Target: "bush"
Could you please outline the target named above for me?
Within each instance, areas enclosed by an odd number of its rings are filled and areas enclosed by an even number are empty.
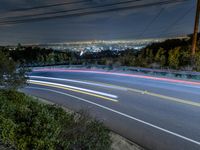
[[[27,77],[25,76],[26,70],[23,68],[19,68],[17,67],[17,63],[13,61],[10,57],[0,50],[0,86],[3,86],[4,88],[11,89],[16,89],[25,85],[26,83]]]
[[[14,140],[15,130],[17,126],[16,125],[11,119],[7,119],[0,115],[0,127],[1,137],[2,141],[6,144],[9,144],[14,145]]]
[[[174,69],[178,69],[179,68],[180,60],[179,62],[180,52],[180,47],[178,47],[169,51],[169,56],[168,60],[169,66],[170,67]]]
[[[198,48],[196,52],[195,56],[194,60],[195,59],[194,63],[196,64],[194,64],[194,68],[196,71],[200,71],[200,49]]]
[[[91,119],[84,115],[79,115],[79,117],[74,114],[70,114],[66,112],[61,108],[57,106],[47,105],[39,103],[34,99],[29,97],[24,94],[14,91],[10,91],[0,90],[0,138],[4,144],[10,144],[15,148],[20,150],[31,149],[81,149],[94,150],[92,149],[100,150],[109,149],[111,143],[109,135],[109,130],[104,127],[103,124]]]
[[[156,62],[160,64],[161,67],[164,67],[166,63],[166,58],[165,54],[166,56],[165,51],[163,48],[160,48],[156,54],[155,59]]]

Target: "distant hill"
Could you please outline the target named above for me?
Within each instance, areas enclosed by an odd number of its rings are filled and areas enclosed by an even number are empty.
[[[192,34],[188,35],[186,37],[180,38],[168,39],[160,42],[156,42],[148,45],[143,49],[154,49],[152,50],[156,51],[160,48],[162,48],[166,50],[167,51],[168,51],[175,48],[176,47],[190,47],[192,43]],[[198,42],[197,46],[199,47],[200,43],[200,32],[198,35]]]

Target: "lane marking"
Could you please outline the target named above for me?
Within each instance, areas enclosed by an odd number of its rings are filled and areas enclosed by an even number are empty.
[[[52,84],[47,82],[47,83],[38,81],[30,80],[27,82],[33,84],[37,85],[41,85],[44,86],[57,88],[66,90],[75,92],[88,95],[103,99],[115,102],[119,102],[117,101],[119,100],[103,96],[96,94],[83,91],[82,91],[78,89],[74,89],[67,86],[63,86],[60,84],[54,84],[54,83]]]
[[[70,88],[74,89],[88,92],[100,95],[106,96],[112,98],[116,98],[114,99],[118,98],[118,96],[111,94],[106,93],[93,90],[82,88],[68,85],[64,84],[57,83],[44,81],[32,80],[28,80],[28,82],[32,82],[39,83],[49,84],[59,86]]]
[[[134,117],[129,115],[116,110],[110,108],[102,105],[85,99],[69,94],[68,94],[54,90],[41,88],[33,87],[27,87],[25,88],[40,90],[49,91],[63,95],[74,98],[87,103],[97,106],[104,109],[112,112],[122,116],[138,122],[154,128],[164,132],[180,138],[187,141],[200,146],[200,142],[186,137],[177,133],[173,132],[158,126],[154,125],[150,123]]]
[[[167,96],[151,92],[145,90],[141,90],[132,88],[123,87],[121,88],[125,88],[129,91],[131,91],[137,93],[149,95],[153,97],[156,97],[161,99],[175,102],[184,104],[191,105],[196,107],[200,107],[200,103],[196,102],[194,102],[191,100],[187,100],[179,98],[171,97],[172,96]],[[108,85],[112,85],[113,84],[106,84]],[[117,85],[113,85],[115,86],[117,87]]]
[[[176,98],[168,96],[161,95],[159,94],[153,93],[146,91],[145,94],[149,95],[163,99],[176,102],[179,103],[190,105],[197,107],[200,107],[200,103],[187,100]]]
[[[129,91],[131,91],[137,93],[149,95],[153,97],[156,97],[161,99],[175,102],[184,104],[191,105],[196,107],[200,107],[200,103],[196,102],[194,102],[191,100],[187,100],[179,98],[171,97],[172,96],[167,96],[151,92],[145,90],[141,90],[132,88],[123,87],[121,88],[125,88]],[[112,85],[113,84],[105,84],[109,86],[109,85],[112,86]],[[117,85],[113,85],[114,86],[118,87]],[[104,84],[103,82],[102,84]]]
[[[187,100],[179,98],[171,97],[172,96],[167,96],[151,92],[143,90],[136,89],[132,88],[123,87],[116,85],[109,84],[100,82],[88,81],[83,81],[67,79],[57,78],[46,77],[40,76],[31,76],[29,77],[37,78],[46,79],[62,81],[67,81],[71,82],[70,81],[74,82],[79,83],[94,85],[105,85],[107,87],[115,87],[119,89],[119,90],[123,89],[121,90],[129,91],[141,94],[151,95],[150,96],[159,98],[163,100],[166,100],[179,103],[193,106],[198,107],[200,107],[200,103],[196,102],[194,102],[191,100]]]
[[[49,77],[41,76],[29,76],[30,78],[43,79],[55,80],[60,81],[64,81],[68,82],[79,83],[83,84],[96,86],[109,88],[116,89],[120,90],[127,91],[127,89],[122,87],[119,87],[114,85],[110,86],[112,85],[109,85],[98,83],[87,81],[83,81],[70,79],[58,78]]]
[[[173,83],[179,83],[184,84],[195,85],[200,86],[200,82],[188,81],[184,80],[174,79],[158,77],[149,76],[143,75],[129,74],[113,72],[107,72],[92,70],[94,71],[90,70],[86,70],[74,69],[75,70],[71,69],[72,70],[66,69],[58,69],[56,68],[52,69],[46,68],[44,69],[34,69],[33,71],[37,72],[40,71],[47,71],[56,72],[54,71],[61,72],[71,72],[78,73],[76,72],[81,73],[79,72],[86,73],[94,73],[98,74],[113,75],[129,77],[132,77],[144,79],[148,79],[161,81],[165,81]]]

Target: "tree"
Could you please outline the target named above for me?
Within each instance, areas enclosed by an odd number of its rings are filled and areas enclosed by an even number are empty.
[[[147,63],[149,64],[153,63],[154,57],[152,49],[148,49],[147,47],[146,52],[146,54],[145,55]]]
[[[161,65],[159,66],[163,66],[161,67],[165,66],[166,62],[165,50],[162,48],[160,48],[157,52],[155,57],[155,61]]]
[[[0,86],[7,89],[15,89],[21,87],[26,84],[27,77],[25,77],[25,69],[21,68],[17,68],[17,64],[14,61],[1,51],[0,52]]]
[[[17,51],[18,49],[18,51],[22,49],[22,46],[19,42],[16,49]]]
[[[168,59],[169,67],[176,69],[180,68],[179,67],[180,61],[179,62],[180,52],[180,47],[177,47],[169,51],[169,58]]]
[[[53,64],[55,62],[54,55],[55,57],[54,53],[50,53],[47,57],[47,61],[49,64]]]
[[[195,67],[197,68],[194,68],[198,71],[200,71],[200,51],[197,51],[196,55],[195,53]]]
[[[42,64],[44,64],[44,57],[41,55],[37,57],[37,63]]]
[[[189,67],[191,64],[191,52],[189,47],[182,47],[180,53],[180,58],[181,60],[179,65],[183,67]]]

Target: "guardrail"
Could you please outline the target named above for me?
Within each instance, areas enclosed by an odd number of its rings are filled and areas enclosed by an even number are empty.
[[[140,73],[147,74],[153,76],[162,76],[173,78],[191,79],[196,80],[200,80],[200,72],[185,71],[181,71],[166,69],[161,70],[161,69],[142,68],[140,67],[128,67],[124,66],[116,67],[112,66],[98,65],[48,65],[50,66],[46,66],[30,67],[33,68],[60,68],[77,69],[100,69],[108,71],[125,71],[129,73]]]

